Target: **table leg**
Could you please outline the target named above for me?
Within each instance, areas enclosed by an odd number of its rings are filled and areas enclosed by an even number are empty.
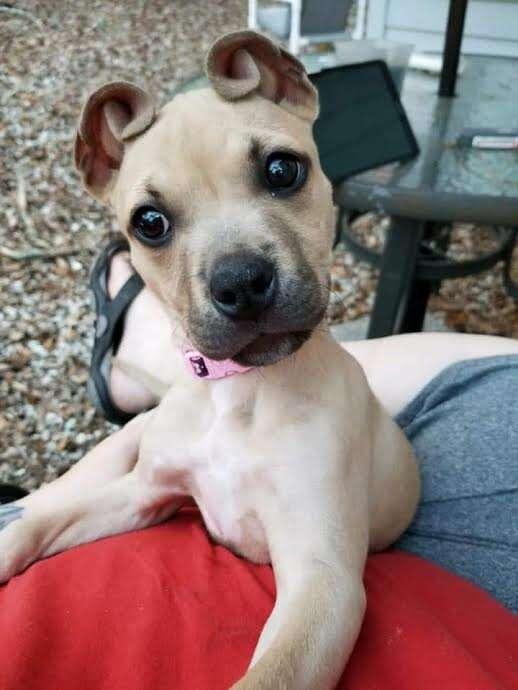
[[[399,333],[410,333],[422,331],[428,303],[431,294],[439,289],[440,285],[440,281],[433,282],[414,279],[414,280],[409,292],[409,297],[403,313]],[[442,253],[446,253],[449,247],[451,232],[451,225],[446,231],[442,224],[438,224],[431,222],[424,222],[420,248],[420,254],[424,257],[432,258],[437,255],[426,248],[427,241],[432,242]]]
[[[399,322],[409,298],[412,287],[419,247],[423,232],[423,224],[415,220],[401,217],[393,217],[387,236],[380,276],[378,283],[374,307],[369,326],[367,338],[375,338],[390,335],[398,332]]]
[[[407,333],[420,332],[423,327],[428,301],[433,289],[433,285],[426,281],[413,281],[410,287],[408,298],[398,332],[401,333]]]

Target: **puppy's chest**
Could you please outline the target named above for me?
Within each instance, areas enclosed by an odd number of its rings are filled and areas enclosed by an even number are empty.
[[[207,528],[215,540],[224,544],[240,555],[257,562],[269,562],[269,556],[265,532],[259,512],[266,486],[266,471],[258,460],[242,442],[242,434],[230,431],[228,420],[222,419],[215,423],[200,440],[193,450],[193,462],[190,479],[192,496],[196,501],[204,518]]]
[[[166,483],[177,483],[178,489],[194,498],[202,514],[208,530],[213,538],[249,560],[262,563],[269,562],[269,554],[265,532],[259,511],[264,504],[266,492],[271,496],[272,488],[268,470],[261,455],[257,450],[253,425],[249,423],[247,407],[242,405],[225,406],[219,402],[208,414],[197,414],[195,423],[188,434],[170,431],[169,438],[158,452],[148,454],[148,458],[155,466],[155,476],[158,471]]]
[[[223,471],[213,472],[210,467],[206,472],[197,473],[193,478],[193,489],[192,494],[201,511],[208,530],[213,538],[226,546],[236,553],[258,563],[266,563],[270,560],[264,524],[259,514],[258,505],[249,499],[248,479],[241,476],[234,476]]]

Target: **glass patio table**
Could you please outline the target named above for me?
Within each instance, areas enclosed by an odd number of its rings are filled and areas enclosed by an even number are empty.
[[[419,143],[421,154],[406,164],[390,164],[349,178],[335,189],[335,198],[342,211],[375,211],[392,217],[383,255],[379,256],[356,242],[353,235],[345,231],[344,238],[349,247],[363,258],[377,264],[381,271],[374,308],[369,329],[369,337],[420,330],[430,289],[443,279],[459,277],[485,270],[501,260],[509,262],[518,224],[518,150],[483,150],[457,144],[458,137],[466,130],[499,130],[518,133],[518,61],[514,59],[470,56],[465,58],[466,67],[458,82],[458,96],[454,98],[437,97],[437,77],[409,71],[405,79],[402,101]],[[470,261],[454,262],[441,253],[422,255],[422,243],[436,223],[450,223],[457,221],[494,226],[498,241],[498,249]]]

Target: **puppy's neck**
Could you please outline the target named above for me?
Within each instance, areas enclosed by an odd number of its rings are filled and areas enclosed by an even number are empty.
[[[261,387],[266,386],[270,389],[281,387],[296,388],[302,392],[311,385],[320,385],[322,378],[333,374],[339,365],[339,358],[343,358],[346,353],[336,342],[326,327],[321,326],[298,351],[273,365],[252,368],[245,373],[219,379],[201,379],[193,376],[188,370],[181,352],[181,343],[177,344],[177,352],[174,356],[178,360],[175,366],[175,378],[169,385],[151,376],[142,368],[117,358],[117,366],[134,380],[148,389],[160,400],[169,389],[176,386],[204,386],[211,395],[236,400],[246,399]]]

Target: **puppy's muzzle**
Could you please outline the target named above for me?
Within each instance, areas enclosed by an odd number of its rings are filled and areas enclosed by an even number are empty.
[[[234,321],[255,321],[262,315],[274,301],[277,288],[277,278],[275,266],[265,258],[249,252],[237,252],[220,257],[213,267],[209,282],[211,300],[218,312],[224,316]]]

